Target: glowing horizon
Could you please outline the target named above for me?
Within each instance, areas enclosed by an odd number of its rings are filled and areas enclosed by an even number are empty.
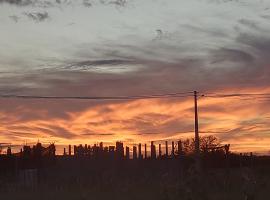
[[[60,116],[54,118],[49,116],[48,112],[53,112],[50,107],[50,104],[58,105],[62,104],[62,100],[13,100],[20,108],[20,112],[15,106],[13,114],[10,110],[5,125],[0,127],[0,131],[8,134],[0,136],[2,142],[12,142],[13,144],[34,143],[38,140],[45,143],[56,142],[56,144],[61,146],[71,144],[93,144],[99,142],[103,142],[106,144],[113,144],[117,141],[122,141],[127,145],[131,145],[141,143],[148,143],[152,141],[162,142],[166,140],[170,141],[189,138],[194,136],[194,118],[193,107],[194,103],[192,97],[184,98],[117,101],[101,103],[92,107],[93,100],[87,101],[83,100],[75,101],[64,100],[69,105],[79,104],[82,103],[86,104],[81,111],[75,112],[68,112],[64,110],[56,110]],[[219,138],[221,143],[227,144],[231,144],[232,151],[243,152],[249,152],[268,153],[268,146],[270,139],[267,134],[269,131],[269,110],[265,109],[261,109],[269,100],[256,99],[220,98],[211,98],[203,97],[199,99],[199,114],[200,136],[213,135]],[[33,117],[27,117],[27,113],[31,113],[33,103],[37,104],[38,109]],[[268,93],[269,89],[259,90]],[[24,107],[23,104],[32,102]],[[27,118],[19,122],[20,118]],[[2,118],[6,114],[0,114]],[[11,134],[14,137],[10,139]],[[15,125],[12,124],[16,121]]]

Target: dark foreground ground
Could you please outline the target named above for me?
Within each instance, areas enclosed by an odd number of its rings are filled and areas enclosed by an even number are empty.
[[[196,170],[193,163],[188,161],[175,160],[115,161],[92,161],[81,159],[76,160],[64,159],[59,159],[54,165],[41,169],[32,169],[2,172],[0,177],[0,199],[7,200],[55,200],[144,200],[238,200],[266,200],[270,199],[270,165],[266,164],[261,165],[252,163],[236,166],[211,167],[204,165],[203,169],[200,173]]]

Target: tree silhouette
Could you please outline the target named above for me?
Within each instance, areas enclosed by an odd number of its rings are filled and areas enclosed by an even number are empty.
[[[203,152],[208,151],[209,148],[214,148],[220,146],[220,142],[219,142],[218,138],[212,135],[208,135],[210,136],[204,136],[200,137],[200,151]],[[195,148],[195,139],[193,138],[188,138],[183,141],[183,150],[185,154],[190,154],[194,152]]]

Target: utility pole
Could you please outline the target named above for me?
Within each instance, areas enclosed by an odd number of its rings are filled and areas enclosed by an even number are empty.
[[[198,106],[197,102],[198,98],[198,92],[196,91],[194,91],[194,101],[195,117],[195,154],[196,166],[199,173],[201,169],[200,152],[200,148],[199,133],[198,116]]]
[[[199,133],[198,117],[198,107],[197,103],[198,93],[197,91],[194,91],[194,101],[195,117],[195,152],[197,156],[200,154],[200,148]]]

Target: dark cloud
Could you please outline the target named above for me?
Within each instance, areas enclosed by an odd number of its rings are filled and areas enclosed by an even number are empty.
[[[261,17],[268,20],[270,19],[270,15],[262,15]]]
[[[243,25],[253,29],[258,29],[260,27],[258,23],[258,22],[252,20],[246,19],[240,19],[238,22]]]
[[[25,12],[24,15],[25,15],[30,19],[36,22],[42,22],[48,19],[49,18],[49,14],[46,12],[31,12],[33,13],[29,12]]]
[[[74,3],[74,1],[70,0],[57,0],[53,1],[47,0],[0,0],[0,4],[3,3],[4,3],[17,6],[30,6],[44,8],[48,8],[57,6],[62,5],[70,5]],[[99,0],[95,1],[98,2],[101,4],[108,5],[112,4],[117,6],[122,7],[126,6],[127,2],[127,0]],[[89,0],[81,0],[82,5],[86,7],[90,7],[93,5],[91,1]]]
[[[89,0],[83,0],[83,5],[86,7],[91,7],[92,5],[91,1],[90,3]]]
[[[212,63],[222,62],[224,61],[241,62],[251,64],[253,63],[254,59],[253,55],[250,54],[242,50],[234,49],[225,48],[221,48],[221,49],[213,51],[213,59]]]
[[[231,62],[242,62],[247,65],[241,67],[229,68],[225,67],[215,68],[206,68],[204,61],[198,60],[179,60],[179,63],[153,62],[144,63],[144,68],[136,72],[125,74],[115,74],[97,73],[90,71],[69,71],[68,68],[64,71],[60,70],[43,71],[41,74],[37,73],[30,74],[6,75],[0,79],[0,88],[4,93],[15,94],[38,95],[53,95],[84,96],[91,95],[95,96],[136,95],[185,91],[191,91],[195,89],[202,91],[210,91],[233,87],[236,88],[248,88],[257,86],[260,87],[265,87],[269,85],[270,68],[266,65],[257,65],[256,60],[249,64],[248,60],[252,61],[252,57],[244,51],[237,51],[229,49],[221,49],[217,56],[229,56],[228,60],[234,60]],[[104,65],[119,64],[125,61],[118,61],[85,61],[76,64],[76,69],[84,65],[90,67],[93,65]],[[137,63],[137,60],[130,63]],[[20,81],[20,85],[16,84]]]
[[[128,1],[126,0],[99,0],[99,3],[106,5],[112,4],[117,6],[121,6],[122,7],[126,5]]]
[[[115,4],[115,5],[123,7],[127,4],[127,0],[113,0],[115,1],[110,1],[109,4]]]
[[[13,5],[21,6],[25,6],[33,4],[33,1],[31,0],[0,0],[0,3],[5,3]]]
[[[263,56],[267,55],[268,56],[263,58],[268,59],[269,59],[270,47],[270,37],[268,36],[261,35],[257,35],[245,33],[242,33],[237,37],[236,42],[238,42],[242,44],[244,44],[257,50],[258,52],[259,50],[259,54],[263,59],[262,55]]]
[[[111,66],[115,66],[130,65],[137,64],[135,61],[129,60],[111,59],[113,60],[94,60],[86,61],[76,62],[71,64],[67,64],[69,65],[61,68],[62,69],[71,70],[75,70],[86,71],[92,67],[102,66],[106,66],[110,67]]]
[[[55,0],[55,2],[47,0],[0,0],[0,3],[4,3],[16,6],[29,6],[33,7],[48,8],[56,6],[62,4],[71,4],[69,3],[71,2],[66,0],[62,2],[59,0]]]
[[[35,5],[34,3],[33,6],[44,8],[48,8],[56,6],[54,2],[48,1],[40,1],[42,2],[37,1]]]

